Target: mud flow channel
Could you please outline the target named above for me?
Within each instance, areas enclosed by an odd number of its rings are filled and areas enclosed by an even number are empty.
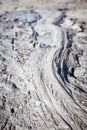
[[[9,13],[7,12],[1,15],[0,16],[0,130],[87,130],[87,33],[83,29],[81,25],[77,23],[74,19],[69,19],[64,10],[50,9],[35,9],[37,10],[21,11],[16,11]]]

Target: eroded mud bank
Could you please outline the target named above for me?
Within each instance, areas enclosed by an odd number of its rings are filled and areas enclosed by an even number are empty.
[[[83,29],[82,23],[78,23],[76,20],[68,18],[64,10],[44,9],[36,9],[38,10],[23,11],[7,13],[0,15],[0,129],[3,130],[65,130],[87,130],[87,50],[87,33]]]

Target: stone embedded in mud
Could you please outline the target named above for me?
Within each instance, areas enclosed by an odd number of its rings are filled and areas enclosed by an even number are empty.
[[[14,130],[47,130],[86,130],[87,126],[87,110],[86,112],[87,104],[86,98],[87,96],[87,70],[86,66],[87,62],[87,56],[86,49],[87,47],[86,42],[86,38],[84,39],[87,35],[86,33],[82,32],[77,33],[79,28],[80,29],[79,25],[73,23],[69,18],[64,16],[64,12],[56,10],[44,9],[36,9],[38,10],[26,11],[20,11],[3,14],[0,21],[0,82],[0,129],[3,130],[9,129]]]

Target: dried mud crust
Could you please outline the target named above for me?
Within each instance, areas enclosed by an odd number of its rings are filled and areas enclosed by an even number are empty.
[[[45,9],[39,9],[35,10],[23,11],[18,11],[4,14],[0,15],[0,130],[87,130],[87,35],[86,30],[84,33],[84,23],[78,21],[73,19],[69,19],[64,11],[65,10]]]

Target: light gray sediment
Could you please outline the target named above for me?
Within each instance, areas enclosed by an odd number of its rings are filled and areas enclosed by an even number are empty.
[[[4,14],[0,16],[0,130],[87,130],[87,50],[87,33],[82,31],[80,25],[74,22],[66,16],[64,11],[60,11],[55,9],[50,9],[40,9],[25,11],[18,11]]]

